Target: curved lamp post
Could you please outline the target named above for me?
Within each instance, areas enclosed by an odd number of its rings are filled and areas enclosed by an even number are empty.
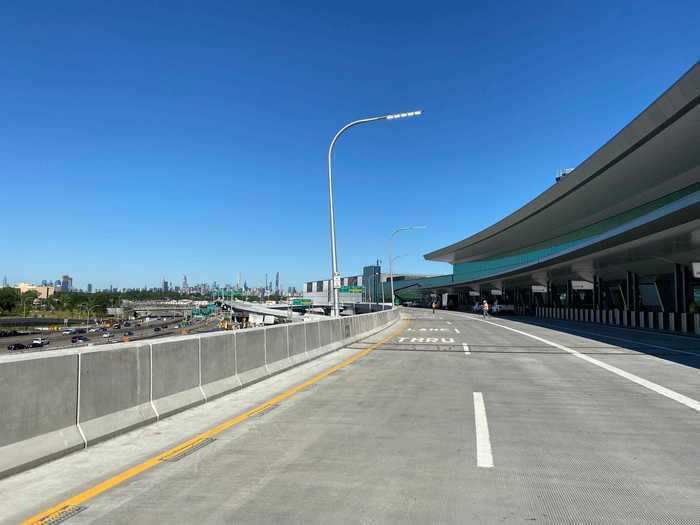
[[[337,317],[340,315],[339,298],[340,276],[338,269],[336,249],[336,243],[334,213],[333,183],[332,180],[332,155],[334,146],[339,137],[347,130],[352,127],[361,124],[382,120],[394,120],[408,117],[421,116],[422,110],[404,113],[392,114],[372,117],[356,120],[347,124],[339,130],[331,141],[328,152],[328,174],[330,214],[331,251],[332,261],[332,273],[331,284],[333,291],[333,316]]]
[[[424,229],[428,228],[424,225],[419,226],[412,226],[402,227],[397,229],[393,231],[389,239],[388,246],[389,265],[391,286],[391,292],[392,308],[395,306],[395,301],[393,271],[392,246],[393,237],[398,233],[402,231],[406,231],[420,229]]]

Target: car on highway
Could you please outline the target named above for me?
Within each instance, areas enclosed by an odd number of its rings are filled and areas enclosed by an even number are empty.
[[[134,334],[135,333],[131,331],[127,331],[122,334],[125,336],[133,336]]]
[[[100,327],[93,327],[88,330],[89,333],[96,333],[102,331],[102,328]]]
[[[13,344],[9,344],[7,348],[9,351],[22,350],[27,348],[27,346],[21,343],[17,343]]]
[[[72,329],[64,329],[60,332],[64,335],[71,335],[76,332]]]
[[[90,341],[88,340],[90,339],[85,336],[75,336],[71,338],[71,343],[78,343],[85,342]]]
[[[105,332],[102,336],[104,338],[110,338],[114,335],[113,334],[109,332]]]
[[[32,347],[37,347],[33,345],[36,345],[39,347],[42,347],[49,344],[50,342],[49,340],[39,337],[40,338],[35,338],[32,342]]]
[[[152,330],[154,330],[154,332],[160,332],[161,330],[161,328],[160,327],[156,327]]]

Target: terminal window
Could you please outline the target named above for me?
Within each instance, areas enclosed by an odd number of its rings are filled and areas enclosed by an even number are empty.
[[[322,292],[324,288],[324,282],[322,281],[317,281],[316,286],[316,291],[318,292]]]

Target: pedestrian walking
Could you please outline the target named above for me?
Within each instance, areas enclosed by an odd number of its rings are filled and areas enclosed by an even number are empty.
[[[434,316],[435,314],[435,312],[437,307],[437,303],[434,301],[432,304],[432,310]]]
[[[482,314],[484,319],[489,316],[489,305],[487,301],[485,300],[484,299],[482,306]]]

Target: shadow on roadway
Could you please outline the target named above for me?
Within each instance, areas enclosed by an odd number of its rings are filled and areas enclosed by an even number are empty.
[[[681,336],[637,329],[629,329],[591,323],[583,323],[555,320],[546,320],[530,317],[502,317],[506,319],[525,324],[549,329],[569,335],[583,337],[630,351],[650,355],[690,367],[700,368],[700,339],[696,339],[690,336]],[[576,349],[585,347],[566,345]]]

